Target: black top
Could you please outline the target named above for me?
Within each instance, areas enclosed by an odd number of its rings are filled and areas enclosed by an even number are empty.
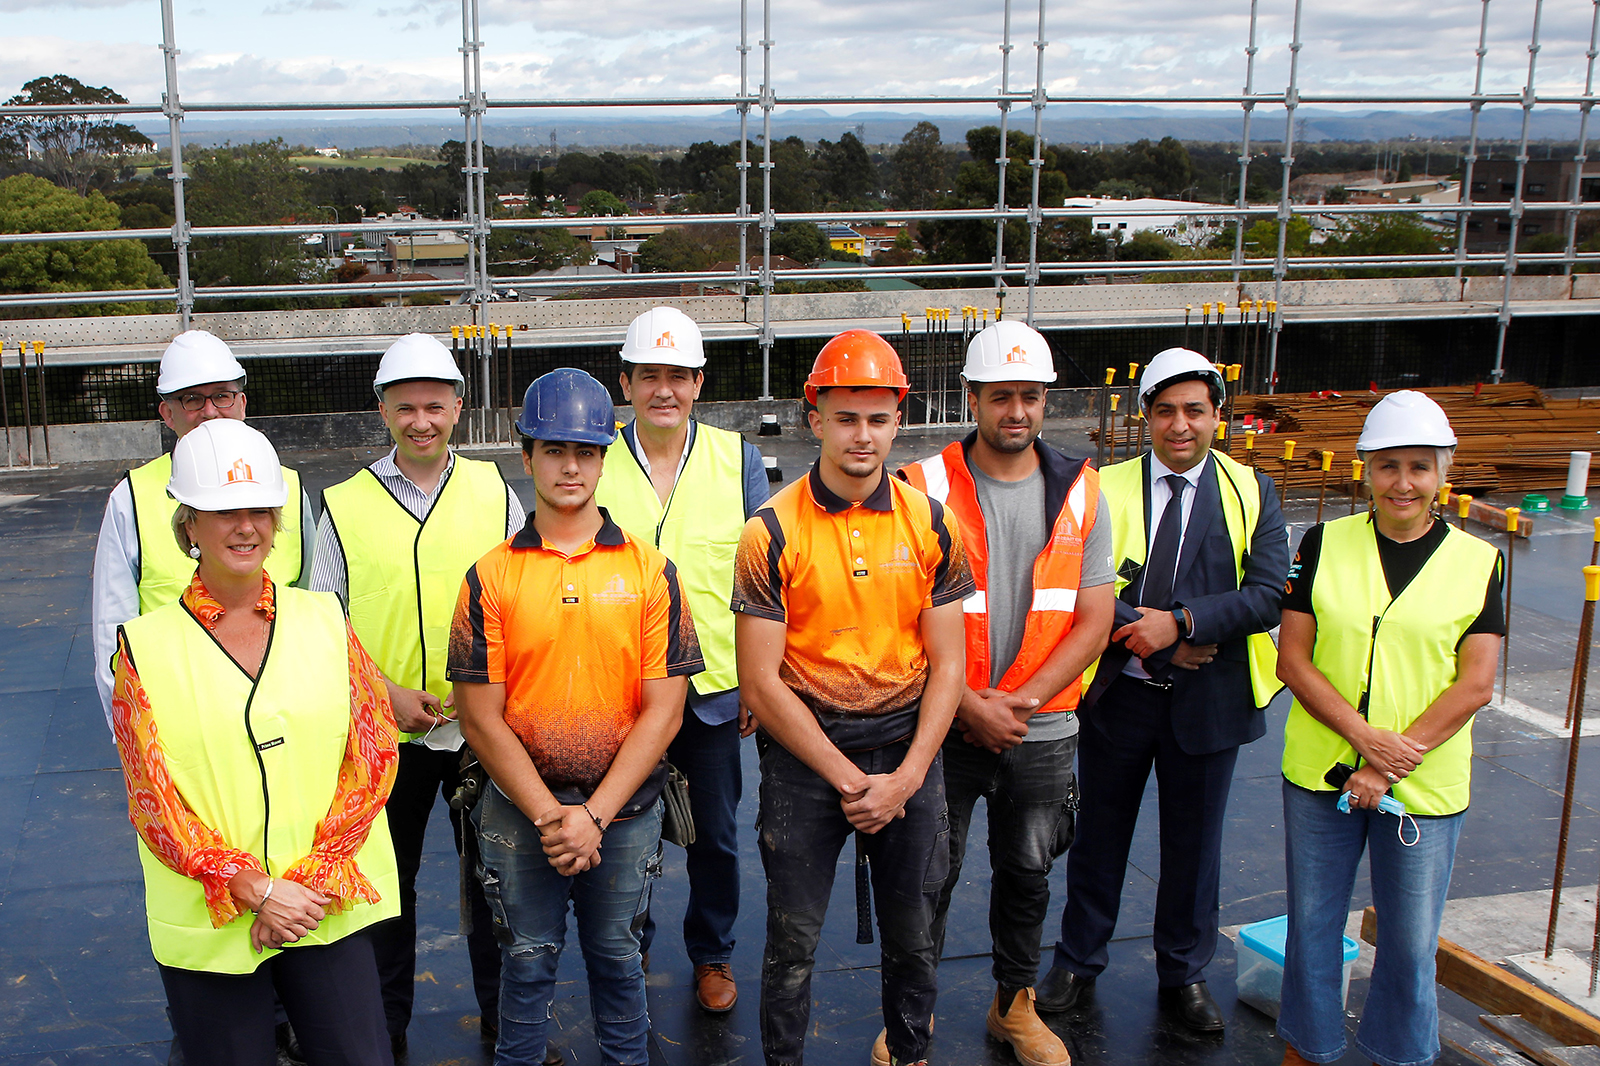
[[[1391,598],[1396,598],[1411,582],[1448,535],[1446,523],[1436,520],[1423,536],[1408,542],[1395,542],[1374,528],[1379,557]],[[1314,615],[1312,592],[1321,548],[1323,525],[1319,524],[1305,532],[1288,572],[1282,608]],[[1502,582],[1502,562],[1497,562],[1487,584],[1483,609],[1465,634],[1487,633],[1505,635]]]

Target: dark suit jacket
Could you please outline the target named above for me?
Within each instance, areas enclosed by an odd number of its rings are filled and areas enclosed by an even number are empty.
[[[1219,481],[1216,461],[1208,457],[1187,524],[1174,583],[1174,601],[1189,610],[1194,622],[1191,643],[1219,645],[1214,661],[1195,670],[1172,669],[1172,723],[1179,746],[1188,754],[1207,754],[1252,741],[1265,734],[1265,714],[1256,708],[1248,670],[1246,637],[1278,626],[1280,603],[1290,559],[1286,526],[1271,477],[1256,471],[1261,498],[1260,517],[1246,555],[1243,580],[1236,580],[1233,550],[1221,504],[1221,493],[1235,490]],[[1092,712],[1101,693],[1118,678],[1132,653],[1118,641],[1103,654],[1093,683],[1083,699],[1084,719],[1108,733],[1115,725]],[[1113,630],[1138,619],[1137,602],[1141,582],[1135,573],[1116,603]],[[1151,466],[1149,452],[1141,458],[1145,530],[1150,530]],[[1152,657],[1154,664],[1164,662],[1171,652]],[[1113,560],[1121,570],[1124,559]]]

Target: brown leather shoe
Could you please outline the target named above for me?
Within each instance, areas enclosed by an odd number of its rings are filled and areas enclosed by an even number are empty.
[[[1293,1046],[1286,1043],[1282,1066],[1314,1066],[1305,1059],[1300,1054]]]
[[[1062,1040],[1042,1022],[1034,1008],[1034,989],[1025,987],[1017,992],[1005,1013],[1001,1013],[1000,993],[997,989],[996,997],[987,1014],[986,1025],[989,1034],[998,1040],[1010,1045],[1018,1061],[1025,1066],[1070,1066],[1071,1058]]]
[[[731,1010],[737,1001],[738,993],[729,965],[725,963],[695,965],[694,972],[697,1002],[701,1008],[712,1013],[725,1013]]]

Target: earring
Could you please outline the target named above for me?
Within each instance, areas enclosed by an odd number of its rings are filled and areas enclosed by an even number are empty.
[[[201,551],[197,545],[192,545],[188,552],[189,558],[196,560],[200,559]]]

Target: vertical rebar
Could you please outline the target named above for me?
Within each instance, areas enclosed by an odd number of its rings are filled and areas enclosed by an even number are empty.
[[[1583,705],[1593,640],[1593,625],[1597,587],[1600,582],[1600,567],[1585,567],[1585,602],[1581,618],[1575,660],[1573,693],[1570,701],[1573,711],[1563,803],[1545,948],[1545,957],[1550,958],[1554,951],[1575,790],[1582,725]]]
[[[1578,664],[1575,659],[1573,670],[1573,674],[1564,724],[1564,728],[1571,728],[1574,711],[1574,701],[1577,694],[1578,675]],[[1590,566],[1600,565],[1600,517],[1595,517],[1594,522],[1594,534],[1591,552]]]
[[[1511,315],[1510,305],[1517,264],[1516,251],[1523,211],[1524,181],[1529,158],[1528,149],[1532,111],[1535,104],[1535,80],[1537,56],[1540,50],[1540,34],[1543,0],[1535,0],[1532,29],[1530,38],[1527,80],[1522,93],[1522,117],[1510,211],[1510,229],[1503,275],[1502,301],[1498,317],[1495,363],[1491,373],[1492,382],[1499,383],[1504,377],[1504,351]]]
[[[29,467],[34,466],[32,442],[32,423],[26,354],[27,350],[26,342],[19,341],[19,372],[24,420],[24,428],[27,462]]]
[[[771,28],[771,0],[763,0],[763,32],[760,44],[763,50],[763,75],[760,103],[763,113],[763,211],[760,223],[762,234],[762,266],[760,280],[762,295],[762,324],[759,342],[762,352],[762,400],[771,400],[770,365],[774,339],[770,316],[770,298],[773,287],[771,264],[771,237],[775,222],[772,206],[771,187],[771,123],[775,100],[771,78],[771,50],[773,43]]]
[[[1241,211],[1247,207],[1248,172],[1250,159],[1250,131],[1255,101],[1247,99],[1242,103],[1243,113],[1240,154],[1238,160],[1240,167],[1237,206]],[[1254,64],[1258,49],[1256,42],[1258,19],[1258,0],[1251,0],[1248,44],[1246,50],[1247,62],[1246,77],[1243,92],[1247,98],[1253,95],[1253,80]],[[1241,215],[1235,219],[1235,242],[1233,261],[1236,266],[1242,263],[1245,222],[1245,216]],[[1242,272],[1236,269],[1233,274],[1233,284],[1239,285]]]
[[[32,344],[38,378],[39,398],[39,418],[46,455],[46,465],[53,465],[49,431],[49,421],[44,362],[43,358],[44,342],[35,340]]]
[[[165,86],[162,99],[163,111],[168,120],[170,147],[174,218],[172,238],[177,260],[178,277],[176,303],[180,333],[189,330],[194,304],[193,285],[189,268],[190,227],[186,217],[185,174],[182,160],[181,125],[183,114],[179,93],[176,57],[181,53],[176,46],[173,0],[162,0],[161,6],[163,30],[162,50],[164,54]]]
[[[1282,178],[1278,213],[1278,240],[1273,275],[1273,297],[1270,306],[1270,326],[1266,393],[1275,394],[1279,342],[1282,325],[1281,304],[1283,283],[1286,273],[1286,248],[1288,225],[1291,215],[1289,198],[1295,139],[1295,114],[1298,104],[1298,57],[1302,47],[1301,28],[1303,0],[1295,0],[1289,81],[1285,93],[1286,123],[1284,151],[1282,157]]]
[[[748,180],[749,161],[748,128],[750,101],[748,90],[748,10],[749,0],[740,0],[740,40],[739,47],[740,84],[738,106],[740,126],[740,156],[737,166],[739,178],[739,258],[738,275],[740,280],[737,289],[743,303],[748,300],[749,255],[748,238],[749,217]]]
[[[1479,42],[1475,51],[1476,65],[1468,149],[1464,159],[1463,175],[1459,198],[1461,208],[1457,214],[1456,262],[1455,276],[1458,281],[1463,278],[1466,250],[1466,237],[1470,214],[1466,209],[1472,205],[1473,175],[1477,154],[1479,122],[1483,105],[1483,75],[1487,50],[1486,42],[1490,0],[1482,0]]]
[[[1580,122],[1577,151],[1574,160],[1573,178],[1569,199],[1573,205],[1573,210],[1567,212],[1567,232],[1565,248],[1566,261],[1563,268],[1564,274],[1569,276],[1573,273],[1578,207],[1582,204],[1581,189],[1582,172],[1587,161],[1587,132],[1590,113],[1594,105],[1593,81],[1596,59],[1600,52],[1600,14],[1600,0],[1594,0],[1589,47],[1586,52],[1587,64],[1584,94],[1585,100],[1580,106]]]
[[[995,253],[993,263],[994,283],[997,300],[1003,300],[1004,238],[1008,157],[1008,122],[1010,106],[1009,93],[1009,60],[1013,47],[1011,43],[1011,0],[1004,0],[1002,54],[1000,97],[998,105],[1000,115],[998,156],[996,160],[997,174]]]
[[[1026,323],[1031,327],[1034,322],[1034,303],[1035,291],[1039,277],[1038,238],[1042,218],[1040,198],[1041,175],[1043,163],[1043,112],[1047,101],[1044,82],[1044,51],[1048,43],[1044,38],[1046,0],[1039,0],[1039,17],[1037,38],[1034,43],[1036,51],[1036,73],[1032,104],[1034,112],[1034,152],[1029,164],[1032,169],[1032,189],[1029,213],[1030,240],[1027,279],[1027,306]]]
[[[5,375],[3,362],[4,350],[4,345],[0,342],[0,421],[3,421],[6,444],[6,465],[9,469],[13,464],[13,450],[11,428],[9,418],[9,405],[5,383]]]
[[[1515,543],[1517,535],[1521,511],[1515,506],[1505,509],[1507,542],[1504,599],[1504,615],[1505,633],[1503,645],[1501,666],[1502,670],[1501,687],[1502,705],[1508,697],[1508,672],[1512,606],[1512,586],[1514,574]]]

